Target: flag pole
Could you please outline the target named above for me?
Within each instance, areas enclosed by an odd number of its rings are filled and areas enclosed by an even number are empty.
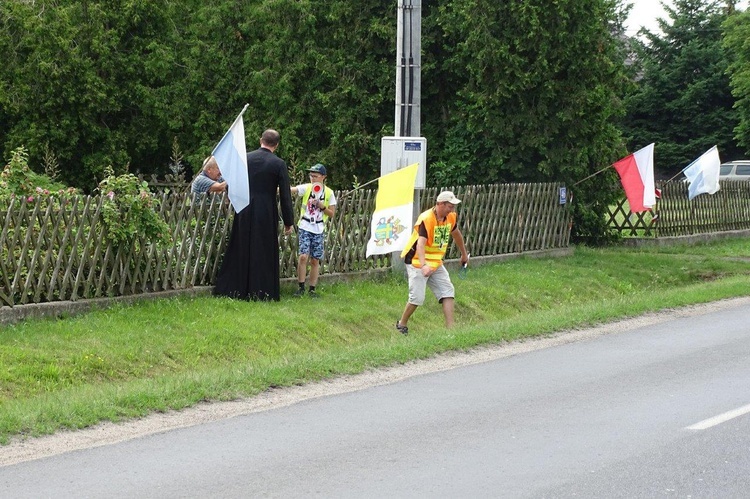
[[[241,119],[244,113],[249,106],[249,103],[246,103],[243,108],[239,114],[232,123],[227,132],[232,129],[232,128],[239,119]]]
[[[672,180],[681,174],[696,162],[699,158],[693,161],[679,172],[669,179],[666,181],[668,182]]]
[[[570,187],[574,187],[579,184],[597,175],[614,166],[614,164],[612,164],[594,173],[575,183]]]
[[[373,183],[377,181],[385,175],[381,175],[380,177],[377,177],[363,184],[356,187],[351,190],[344,193],[337,199],[342,199],[352,193],[363,188],[364,187]],[[396,171],[385,174],[387,175],[391,173],[396,173],[394,172]],[[411,166],[413,165],[408,165]]]
[[[711,151],[713,149],[717,147],[716,145],[715,145],[707,151],[700,156],[694,160],[679,172],[671,178],[666,181],[670,181],[672,180],[679,175],[689,168],[698,161],[705,155]]]
[[[246,103],[243,108],[239,114],[232,123],[215,147],[212,152],[212,156],[213,155],[218,147],[227,135],[237,122],[237,121],[241,119],[244,113],[249,106],[249,103]]]
[[[377,181],[381,177],[377,177],[363,184],[356,187],[351,190],[344,193],[338,198],[342,199],[352,193],[363,188],[364,187],[373,183]]]
[[[676,174],[672,177],[667,180],[667,182],[669,182],[671,181],[684,172],[684,171],[687,167],[686,168],[682,170]]]

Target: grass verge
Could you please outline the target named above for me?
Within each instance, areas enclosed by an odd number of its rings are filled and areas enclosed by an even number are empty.
[[[320,299],[293,299],[290,287],[279,303],[251,303],[207,297],[170,299],[116,307],[71,318],[32,321],[0,328],[0,443],[6,444],[14,437],[36,436],[61,430],[84,428],[105,420],[120,421],[154,412],[181,409],[203,401],[220,401],[252,396],[272,387],[288,386],[405,362],[453,350],[461,350],[596,324],[653,311],[750,294],[750,251],[747,240],[728,240],[697,246],[592,249],[578,247],[573,256],[555,259],[521,259],[471,269],[466,279],[453,278],[457,289],[455,329],[445,330],[440,305],[431,299],[412,316],[409,337],[403,337],[394,328],[407,294],[406,280],[396,276],[377,281],[323,285]]]

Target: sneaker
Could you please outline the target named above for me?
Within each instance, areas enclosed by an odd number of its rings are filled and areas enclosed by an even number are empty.
[[[310,298],[318,298],[319,296],[316,291],[311,289],[312,290],[309,290],[308,294]]]
[[[406,326],[402,326],[399,321],[397,321],[395,326],[398,331],[405,336],[408,335],[408,327]]]
[[[293,296],[297,298],[304,296],[305,292],[304,288],[298,288],[295,292]]]

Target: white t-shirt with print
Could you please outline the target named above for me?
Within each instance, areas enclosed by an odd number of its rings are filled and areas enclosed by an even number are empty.
[[[316,196],[311,192],[304,214],[300,219],[298,224],[299,228],[315,234],[319,234],[324,232],[323,214],[323,210],[316,207]],[[299,185],[295,187],[298,196],[303,197],[307,189],[311,188],[311,183]],[[336,206],[336,200],[335,195],[331,189],[330,194],[330,198],[327,203],[327,206]],[[324,196],[326,191],[324,187],[323,194]]]

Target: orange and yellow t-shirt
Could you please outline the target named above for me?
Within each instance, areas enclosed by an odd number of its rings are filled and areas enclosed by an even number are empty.
[[[437,268],[443,264],[443,259],[451,239],[451,232],[457,227],[457,214],[454,212],[449,213],[443,222],[438,222],[434,209],[430,209],[422,213],[418,218],[406,247],[401,254],[406,264],[410,264],[416,267],[421,267],[420,263],[416,255],[416,249],[417,241],[420,236],[426,237],[425,256],[426,264],[432,267]]]

